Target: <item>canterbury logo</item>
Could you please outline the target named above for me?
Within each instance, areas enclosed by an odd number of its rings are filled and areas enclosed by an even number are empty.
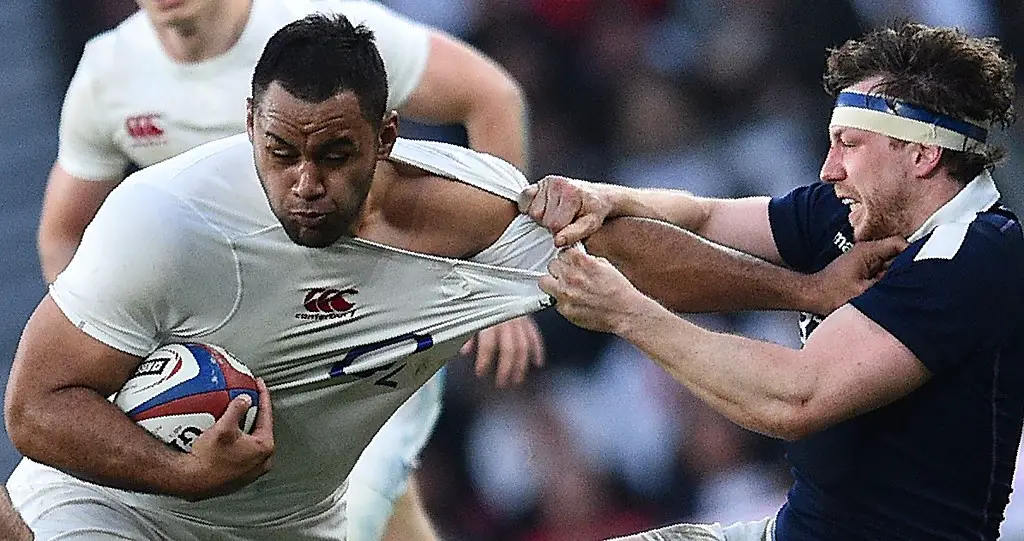
[[[359,292],[353,288],[343,290],[320,288],[316,288],[309,291],[306,295],[303,304],[306,310],[313,313],[336,313],[347,312],[353,308],[354,304],[345,299],[344,295],[353,295]]]
[[[164,135],[164,130],[158,126],[156,122],[162,115],[156,114],[145,114],[143,115],[137,115],[128,117],[125,121],[125,129],[129,136],[135,139],[148,139],[157,138]]]

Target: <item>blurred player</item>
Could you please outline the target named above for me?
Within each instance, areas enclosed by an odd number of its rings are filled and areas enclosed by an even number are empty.
[[[141,11],[88,43],[67,94],[61,118],[59,154],[48,181],[39,231],[39,251],[45,280],[50,284],[67,265],[81,240],[82,233],[109,192],[119,183],[129,166],[146,167],[211,140],[244,132],[244,102],[252,69],[268,37],[283,25],[313,11],[338,12],[373,29],[389,76],[388,107],[425,121],[464,123],[472,147],[504,159],[521,168],[525,165],[525,102],[516,84],[500,67],[459,41],[400,16],[373,2],[326,0],[139,0]],[[406,479],[440,412],[441,373],[384,428],[352,476],[350,527],[380,533],[397,497],[416,498],[415,485],[405,497]],[[476,373],[486,375],[493,365],[499,387],[521,382],[531,362],[542,363],[544,346],[533,319],[523,317],[482,332],[476,342]],[[399,524],[425,526],[422,516],[402,517]],[[423,508],[416,500],[398,506],[403,510]],[[400,539],[414,536],[406,529]]]
[[[821,170],[821,181],[778,198],[710,199],[672,191],[645,191],[552,179],[526,191],[522,207],[558,232],[558,243],[571,243],[595,230],[605,217],[623,214],[659,217],[735,248],[807,272],[822,268],[856,245],[899,236],[909,243],[875,284],[827,317],[806,317],[800,322],[804,347],[797,351],[772,344],[706,331],[677,317],[641,294],[612,265],[571,248],[552,263],[540,286],[557,298],[559,311],[581,326],[617,334],[636,345],[713,408],[747,429],[784,439],[795,481],[778,515],[732,526],[684,524],[631,536],[632,541],[996,540],[1007,503],[1024,414],[1024,322],[1017,311],[1024,301],[1024,238],[1018,217],[1003,206],[989,171],[1004,152],[987,141],[989,126],[1013,122],[1015,63],[1002,53],[996,40],[972,38],[954,29],[908,24],[869,33],[830,52],[824,86],[837,99],[829,129],[830,149]],[[642,243],[661,252],[610,242],[627,274],[646,284],[640,290],[672,289],[688,275],[655,276],[678,256],[652,236]]]

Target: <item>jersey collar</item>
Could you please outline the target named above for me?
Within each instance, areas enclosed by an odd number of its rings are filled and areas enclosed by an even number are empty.
[[[907,240],[912,243],[924,237],[933,231],[937,226],[953,223],[969,223],[973,221],[978,213],[985,211],[999,201],[1001,196],[988,170],[987,170],[967,184],[961,191],[929,217]]]

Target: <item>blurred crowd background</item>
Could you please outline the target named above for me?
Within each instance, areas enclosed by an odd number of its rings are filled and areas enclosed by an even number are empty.
[[[1024,8],[1018,0],[388,0],[393,9],[466,39],[505,66],[526,90],[531,110],[531,179],[555,173],[629,185],[683,188],[704,195],[782,194],[794,186],[815,181],[827,146],[826,128],[832,102],[819,86],[826,50],[870,28],[903,19],[958,26],[972,34],[1000,36],[1017,58],[1024,58]],[[453,540],[562,541],[599,539],[679,520],[724,522],[762,518],[778,509],[790,481],[778,443],[744,431],[702,405],[635,349],[617,340],[576,329],[551,311],[540,314],[550,361],[517,390],[498,390],[473,376],[469,361],[450,363],[444,415],[421,460],[425,504],[444,538]],[[0,317],[0,379],[4,379],[21,327],[43,291],[33,239],[42,190],[56,147],[56,128],[62,96],[87,38],[116,24],[135,9],[133,0],[58,0],[51,3],[1,3],[0,77],[0,133],[6,178],[0,185],[0,233],[3,243],[0,296],[7,309]],[[786,313],[744,313],[695,318],[710,327],[797,346],[796,316]],[[995,178],[1010,206],[1024,210],[1024,125],[1024,121],[999,137],[1011,147],[1010,158]],[[460,128],[405,124],[403,135],[465,142]],[[1011,509],[1003,538],[1024,540],[1024,510]],[[0,471],[4,478],[19,458],[6,438],[0,438]]]

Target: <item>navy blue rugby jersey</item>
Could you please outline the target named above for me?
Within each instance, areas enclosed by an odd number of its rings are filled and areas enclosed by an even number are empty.
[[[1008,499],[1024,412],[1024,268],[1024,239],[1018,218],[998,204],[999,194],[987,173],[973,181],[925,223],[879,282],[850,303],[908,347],[933,375],[926,384],[896,402],[785,445],[795,480],[776,523],[777,541],[995,540]],[[769,203],[769,216],[774,238],[783,260],[797,271],[813,272],[821,269],[853,245],[847,207],[838,200],[831,185],[819,183],[799,188]],[[811,333],[819,320],[808,315],[801,319],[801,334]]]

